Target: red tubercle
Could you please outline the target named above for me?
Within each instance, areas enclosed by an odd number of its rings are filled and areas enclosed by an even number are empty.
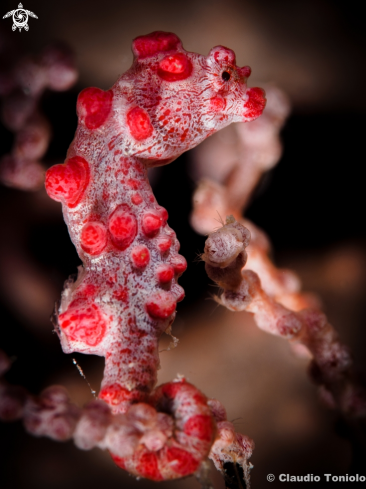
[[[171,265],[165,264],[163,264],[158,267],[156,271],[156,275],[158,280],[161,284],[165,284],[170,283],[174,276],[174,269]]]
[[[139,107],[135,107],[127,113],[127,124],[130,132],[134,139],[141,141],[146,139],[152,135],[154,130],[152,125],[148,113],[144,109]]]
[[[163,218],[160,212],[153,209],[148,211],[143,215],[142,220],[142,229],[144,233],[147,237],[154,237],[159,231],[163,224]]]
[[[165,449],[165,457],[170,467],[177,473],[181,476],[186,476],[193,473],[197,470],[201,460],[194,458],[192,454],[185,450],[177,447],[170,447]]]
[[[264,90],[260,88],[254,87],[247,90],[248,99],[244,105],[244,109],[245,109],[243,114],[244,120],[249,121],[255,119],[261,115],[265,107],[266,103],[266,99]]]
[[[159,212],[162,219],[165,224],[169,217],[168,211],[164,208],[165,207],[160,206],[159,205],[156,209],[158,213]]]
[[[188,419],[184,426],[184,432],[188,435],[200,439],[200,440],[209,442],[213,439],[214,429],[212,417],[208,415],[197,414],[193,416]]]
[[[160,252],[163,253],[168,252],[172,245],[172,241],[170,237],[168,236],[160,235],[157,239],[157,246]]]
[[[134,54],[137,58],[142,59],[153,55],[160,52],[165,52],[177,49],[181,43],[180,39],[174,34],[172,33],[160,31],[155,31],[147,35],[138,37],[133,40],[132,49]]]
[[[112,90],[105,91],[94,87],[84,89],[80,93],[77,102],[77,111],[80,121],[82,121],[88,129],[93,130],[97,129],[105,123],[111,111],[112,106],[113,94]]]
[[[141,392],[137,391],[130,391],[122,386],[118,383],[113,383],[102,388],[98,396],[99,398],[103,400],[108,404],[112,406],[117,406],[124,402],[135,402],[143,400],[143,396]]]
[[[142,203],[144,201],[139,193],[136,193],[131,196],[131,201],[134,205],[138,205]]]
[[[133,262],[134,265],[138,268],[145,268],[148,264],[150,260],[150,253],[148,249],[145,245],[137,245],[132,249],[131,254],[131,258]]]
[[[157,319],[166,319],[172,315],[175,311],[176,307],[176,301],[171,293],[164,291],[160,291],[152,294],[147,300],[145,305],[148,313],[152,318]]]
[[[175,255],[171,258],[171,264],[173,267],[175,272],[179,277],[187,268],[187,262],[185,258],[181,255],[177,255],[179,254]]]
[[[107,243],[107,230],[103,224],[97,221],[93,221],[86,224],[83,228],[81,232],[80,241],[80,245],[83,250],[87,253],[93,256],[99,255],[104,249]]]
[[[76,156],[69,159],[63,164],[56,165],[47,170],[45,180],[45,185],[47,193],[52,199],[60,202],[64,202],[69,208],[73,208],[77,206],[81,200],[89,183],[90,177],[90,168],[88,162],[83,158],[79,156]]]
[[[136,467],[137,472],[142,476],[150,480],[159,481],[164,480],[160,472],[158,465],[158,457],[156,453],[148,451],[146,448],[139,456],[138,461]]]
[[[109,219],[109,230],[113,244],[120,250],[124,250],[131,245],[136,236],[137,232],[137,222],[136,218],[132,212],[124,205],[119,205],[111,215]]]
[[[236,63],[236,59],[234,51],[230,49],[223,46],[216,46],[218,47],[212,49],[211,52],[212,53],[214,58],[217,63],[221,63],[235,65]]]
[[[225,109],[226,105],[226,101],[223,97],[219,96],[216,96],[210,99],[210,104],[211,110],[215,111],[216,112],[222,111]]]
[[[88,346],[96,346],[102,341],[106,334],[107,329],[107,325],[100,309],[94,303],[89,304],[81,300],[75,300],[70,305],[67,310],[58,316],[59,325],[69,341],[81,342]]]
[[[237,68],[237,72],[239,76],[246,79],[250,77],[252,71],[250,66],[245,66],[241,68]]]
[[[187,78],[191,75],[193,67],[191,62],[185,54],[181,53],[176,53],[165,57],[160,61],[157,73],[158,73],[159,77],[166,81],[171,82],[176,81],[183,80]]]

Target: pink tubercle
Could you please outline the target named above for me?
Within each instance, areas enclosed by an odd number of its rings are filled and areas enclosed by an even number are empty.
[[[160,291],[152,294],[147,300],[145,305],[148,313],[152,318],[157,319],[166,319],[172,315],[175,311],[176,307],[176,301],[171,293],[164,291]]]
[[[140,141],[144,140],[151,136],[154,130],[148,114],[143,108],[135,107],[127,113],[127,123],[130,133],[135,140]]]
[[[180,40],[175,34],[167,32],[159,31],[155,31],[145,36],[140,36],[134,39],[132,47],[134,55],[140,59],[148,57],[160,52],[165,52],[177,49],[180,44]]]
[[[146,267],[148,264],[150,260],[150,253],[148,249],[145,245],[137,245],[132,249],[131,254],[131,258],[133,262],[136,267],[141,269]]]
[[[159,77],[166,81],[171,82],[176,81],[183,80],[187,78],[191,75],[193,67],[191,62],[185,54],[181,53],[177,53],[175,54],[169,55],[162,59],[159,64],[158,73]]]
[[[161,253],[162,253],[168,252],[172,245],[172,241],[170,237],[168,236],[160,235],[157,239],[157,246]]]
[[[94,87],[88,88],[81,91],[78,97],[77,106],[77,111],[79,118],[85,125],[88,129],[93,130],[97,129],[105,123],[111,111],[112,106],[113,94],[112,90],[105,91]]]
[[[187,262],[185,258],[181,255],[177,255],[179,254],[172,256],[171,263],[172,265],[176,274],[179,276],[187,269]]]
[[[80,342],[85,345],[94,347],[100,343],[105,336],[107,329],[106,322],[99,307],[93,303],[89,304],[81,300],[76,300],[71,303],[67,311],[59,315],[59,325],[69,341]]]
[[[153,209],[144,213],[142,220],[142,229],[144,233],[147,237],[154,237],[159,231],[163,224],[163,218],[161,215],[161,213]]]
[[[107,230],[103,224],[99,222],[93,221],[88,223],[83,227],[80,238],[80,245],[83,250],[87,253],[94,256],[100,254],[104,249],[107,243]]]
[[[245,66],[241,68],[237,68],[237,72],[239,76],[246,79],[250,77],[252,71],[250,66]]]
[[[63,164],[55,165],[46,171],[45,184],[47,194],[53,199],[60,202],[64,202],[69,208],[73,208],[77,206],[81,200],[89,183],[90,177],[90,171],[88,162],[83,158],[79,156],[76,156],[69,159]]]
[[[109,219],[109,229],[111,236],[112,241],[115,246],[119,249],[124,250],[129,247],[135,238],[137,233],[137,221],[133,213],[124,205],[119,205],[111,215]]]
[[[171,265],[165,264],[163,264],[157,267],[156,274],[158,281],[162,284],[166,284],[171,282],[173,278],[175,273],[174,269]]]
[[[216,62],[228,64],[235,65],[236,61],[235,52],[230,49],[223,46],[219,46],[215,48],[213,48],[213,55]]]
[[[244,103],[244,111],[243,116],[245,121],[250,121],[255,119],[259,117],[262,113],[265,107],[266,103],[266,99],[264,90],[257,87],[247,89],[248,100]]]

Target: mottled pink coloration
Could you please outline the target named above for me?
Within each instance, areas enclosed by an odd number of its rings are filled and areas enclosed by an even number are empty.
[[[58,331],[64,352],[81,352],[105,356],[105,371],[99,396],[111,406],[114,413],[126,412],[132,402],[147,402],[156,382],[156,373],[159,365],[158,344],[160,335],[170,327],[175,317],[176,303],[184,297],[184,291],[176,282],[187,266],[185,259],[178,254],[179,244],[174,233],[167,224],[168,212],[155,201],[147,176],[148,167],[166,164],[231,122],[250,120],[260,115],[265,103],[264,92],[257,88],[248,95],[244,73],[235,65],[235,55],[231,50],[219,46],[213,49],[207,57],[185,51],[177,37],[170,33],[157,32],[135,39],[133,44],[134,60],[132,67],[106,92],[93,88],[82,90],[78,100],[79,124],[65,164],[51,167],[46,174],[46,189],[50,197],[62,202],[64,215],[71,237],[83,262],[76,282],[67,281],[58,313]],[[180,446],[166,444],[159,455],[137,447],[132,458],[117,462],[133,473],[157,480],[186,475],[195,471],[208,451],[212,434],[207,434],[211,415],[203,396],[186,383],[175,383],[168,394],[163,386],[153,394],[153,406],[158,410],[163,398],[170,397],[174,405],[172,414],[177,427],[183,418],[190,420]],[[211,103],[216,96],[225,101],[221,107]],[[92,295],[84,293],[91,284],[94,288]],[[191,437],[201,440],[192,444]],[[225,74],[230,73],[230,81]]]

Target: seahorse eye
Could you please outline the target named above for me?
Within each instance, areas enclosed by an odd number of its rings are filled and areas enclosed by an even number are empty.
[[[231,74],[229,72],[225,71],[222,74],[222,79],[225,81],[229,81],[231,77]]]

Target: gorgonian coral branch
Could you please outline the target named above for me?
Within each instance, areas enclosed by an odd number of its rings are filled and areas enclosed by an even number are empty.
[[[40,103],[41,97],[45,90],[62,91],[68,90],[76,81],[78,75],[71,50],[62,45],[49,45],[37,56],[27,56],[7,68],[3,67],[0,73],[0,95],[2,99],[1,119],[6,128],[14,133],[14,143],[11,153],[2,157],[0,161],[0,180],[4,185],[22,190],[37,190],[43,186],[45,168],[40,161],[47,151],[51,137],[51,129],[49,123],[40,110]]]
[[[333,407],[338,407],[345,415],[363,418],[366,414],[366,392],[355,371],[349,350],[340,340],[335,330],[328,322],[326,317],[319,309],[306,307],[295,311],[286,307],[267,293],[262,286],[259,275],[253,271],[244,269],[247,257],[246,250],[250,237],[249,231],[231,216],[226,219],[226,224],[207,238],[202,258],[205,262],[206,271],[210,278],[222,288],[223,292],[218,299],[219,303],[233,311],[246,311],[252,314],[258,327],[265,331],[305,346],[312,356],[310,371],[312,378],[321,388],[322,397]]]
[[[219,401],[213,399],[209,400],[192,385],[181,378],[160,386],[148,396],[145,403],[131,404],[123,414],[113,414],[111,407],[100,399],[92,401],[82,408],[71,403],[66,389],[61,386],[52,386],[46,389],[38,396],[33,396],[22,387],[8,384],[2,377],[10,367],[11,363],[6,355],[0,349],[0,420],[7,421],[23,420],[26,431],[35,436],[45,436],[57,441],[66,441],[72,439],[77,447],[83,450],[88,450],[96,447],[109,450],[115,463],[122,468],[137,476],[141,476],[157,481],[186,476],[200,470],[201,462],[208,456],[212,459],[218,470],[223,471],[225,463],[233,463],[242,466],[247,481],[249,482],[249,461],[254,445],[250,438],[235,432],[234,425],[227,420],[226,411]]]
[[[233,122],[253,120],[261,114],[265,104],[264,92],[258,88],[247,89],[246,82],[251,69],[237,67],[234,52],[221,46],[214,47],[207,57],[185,51],[178,37],[170,33],[156,32],[133,40],[134,63],[109,91],[89,87],[80,93],[77,104],[79,124],[65,164],[52,167],[46,174],[46,189],[51,198],[61,202],[71,238],[83,263],[76,282],[67,282],[57,314],[57,329],[64,352],[76,351],[105,357],[105,370],[99,397],[109,404],[114,414],[128,413],[134,403],[146,403],[157,412],[169,412],[174,420],[175,437],[154,446],[144,443],[142,448],[135,447],[132,456],[110,450],[116,463],[134,474],[160,480],[183,476],[195,471],[208,454],[214,435],[214,420],[206,399],[196,388],[184,382],[171,383],[154,389],[159,362],[158,343],[160,335],[169,329],[175,317],[176,303],[183,299],[184,293],[177,280],[186,267],[186,260],[178,254],[179,244],[174,233],[167,223],[168,212],[157,204],[147,177],[147,168],[169,163],[216,131]],[[224,441],[214,452],[217,459],[225,452],[244,463],[244,449],[236,437],[230,435],[230,443]]]

